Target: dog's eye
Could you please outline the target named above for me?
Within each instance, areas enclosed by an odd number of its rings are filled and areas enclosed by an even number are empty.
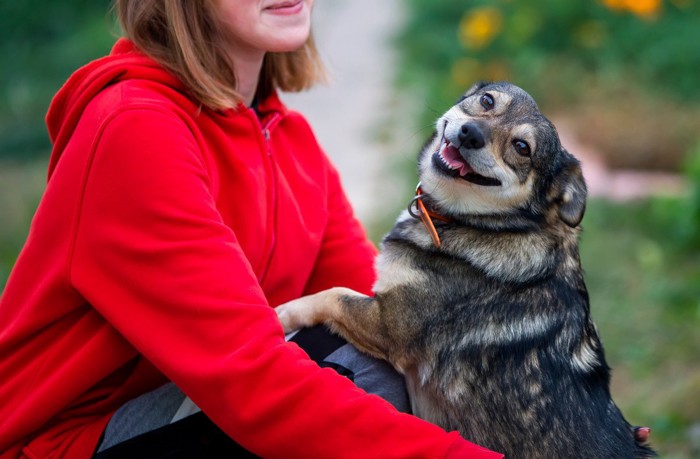
[[[513,145],[517,153],[523,156],[529,157],[531,154],[530,146],[525,141],[517,139],[512,142]]]
[[[487,111],[493,109],[495,105],[495,101],[493,97],[489,93],[482,95],[480,99],[480,102],[483,108]]]

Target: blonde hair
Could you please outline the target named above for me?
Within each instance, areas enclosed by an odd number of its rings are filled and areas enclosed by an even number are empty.
[[[219,22],[214,18],[211,0],[115,0],[114,7],[123,32],[138,48],[177,76],[190,90],[193,96],[206,106],[218,110],[234,107],[242,100],[236,89],[235,69],[224,49],[224,33]],[[296,51],[281,53],[266,53],[256,94],[259,99],[264,99],[277,89],[284,91],[299,92],[325,79],[325,73],[311,35],[306,43]]]

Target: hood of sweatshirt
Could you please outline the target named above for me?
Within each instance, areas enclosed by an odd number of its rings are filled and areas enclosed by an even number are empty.
[[[152,59],[144,54],[128,39],[120,38],[113,47],[109,55],[90,62],[73,73],[53,98],[46,117],[48,131],[53,147],[49,163],[48,178],[50,178],[86,107],[95,96],[106,87],[125,80],[142,79],[164,85],[185,94],[189,93],[187,87],[174,75]],[[274,94],[258,106],[258,111],[264,114],[271,112],[287,112],[277,95]],[[230,115],[246,107],[242,104],[228,111]]]
[[[72,135],[87,105],[100,91],[117,82],[127,79],[146,79],[156,81],[166,85],[184,90],[182,83],[153,60],[140,53],[132,43],[125,39],[120,39],[115,44],[110,54],[87,64],[74,72],[53,98],[46,117],[48,131],[53,147],[49,164],[48,174],[50,178],[65,147]]]

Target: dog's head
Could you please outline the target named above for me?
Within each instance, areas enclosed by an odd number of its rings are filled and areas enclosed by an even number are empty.
[[[469,89],[460,100],[437,121],[435,133],[424,147],[419,158],[419,174],[423,189],[441,210],[451,216],[501,215],[528,213],[538,218],[554,216],[573,228],[580,223],[585,209],[586,189],[579,162],[561,146],[556,129],[540,112],[533,98],[523,90],[509,83],[500,82],[491,84],[479,83]]]

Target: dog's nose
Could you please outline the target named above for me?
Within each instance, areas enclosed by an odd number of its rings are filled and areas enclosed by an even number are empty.
[[[469,149],[479,149],[484,147],[485,143],[484,136],[480,128],[474,123],[464,123],[461,127],[458,137],[461,142],[461,146],[463,146]]]

